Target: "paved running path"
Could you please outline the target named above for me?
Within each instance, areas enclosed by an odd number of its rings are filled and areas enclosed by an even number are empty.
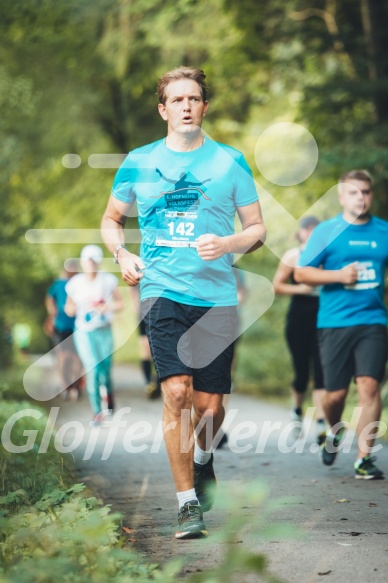
[[[218,566],[232,544],[241,544],[267,556],[271,572],[286,582],[310,583],[319,582],[386,582],[388,569],[388,481],[355,480],[353,476],[355,445],[349,432],[350,454],[341,452],[335,465],[330,468],[323,466],[317,453],[313,453],[314,432],[308,434],[301,452],[280,453],[279,448],[287,432],[288,410],[236,392],[230,398],[229,411],[237,410],[228,432],[237,439],[237,447],[246,446],[247,451],[216,450],[215,467],[220,486],[226,486],[239,515],[249,520],[253,518],[259,523],[235,533],[234,543],[219,542],[216,535],[230,528],[231,510],[218,501],[213,509],[204,515],[210,536],[206,540],[176,541],[173,537],[177,508],[177,503],[165,448],[157,433],[162,409],[161,400],[149,401],[144,397],[142,376],[137,368],[117,365],[114,370],[117,410],[115,418],[101,428],[89,428],[90,410],[86,396],[79,402],[63,401],[59,396],[47,404],[52,407],[59,407],[56,428],[68,429],[63,438],[63,444],[71,444],[75,436],[74,430],[64,424],[77,422],[80,444],[73,452],[76,462],[76,481],[83,482],[115,510],[123,514],[123,526],[133,530],[128,536],[128,546],[134,548],[149,561],[163,564],[168,560],[184,556],[182,575]],[[253,490],[268,489],[264,502],[260,504],[246,498],[243,487],[258,481]],[[388,445],[386,441],[378,455],[379,466],[388,474]],[[43,375],[43,383],[56,383],[49,361]],[[292,525],[292,534],[284,538],[270,528]],[[265,443],[265,424],[273,425],[281,421],[281,427],[271,433]],[[239,578],[243,582],[260,581],[252,575]],[[243,438],[243,431],[250,431],[250,437]]]

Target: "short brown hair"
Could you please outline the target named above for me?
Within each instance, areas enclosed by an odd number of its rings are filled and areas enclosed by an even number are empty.
[[[352,179],[356,180],[369,182],[370,186],[371,185],[373,184],[373,180],[371,174],[365,169],[357,169],[355,170],[351,170],[345,173],[340,177],[339,182],[342,183],[346,182],[348,179]]]
[[[203,101],[205,102],[207,97],[206,76],[202,70],[191,67],[179,66],[164,74],[159,80],[157,88],[157,93],[160,103],[165,104],[166,98],[165,89],[169,83],[182,79],[190,79],[198,83],[200,88]]]

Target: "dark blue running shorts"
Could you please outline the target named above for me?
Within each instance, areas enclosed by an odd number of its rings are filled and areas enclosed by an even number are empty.
[[[141,314],[144,321],[147,335],[156,370],[161,381],[171,376],[183,374],[193,376],[193,388],[198,391],[210,393],[229,394],[231,389],[231,366],[234,349],[234,342],[237,336],[237,313],[236,306],[207,308],[183,304],[161,297],[159,298],[149,298],[141,302]]]

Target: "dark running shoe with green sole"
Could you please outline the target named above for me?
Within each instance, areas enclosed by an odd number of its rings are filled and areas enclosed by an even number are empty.
[[[358,465],[354,464],[355,472],[355,479],[364,479],[368,480],[373,479],[384,479],[384,475],[382,471],[377,468],[373,462],[377,459],[373,456],[371,457],[367,456],[362,459],[362,461]]]
[[[345,427],[341,427],[337,432],[334,438],[328,437],[327,434],[321,446],[322,463],[329,466],[333,464],[336,458],[338,451],[338,449],[343,439],[345,431]]]
[[[317,442],[319,446],[322,446],[326,439],[326,431],[323,431],[317,435]]]
[[[213,453],[210,459],[206,464],[198,464],[194,462],[194,485],[195,491],[203,512],[209,511],[213,506],[215,499],[217,482],[213,467]]]
[[[178,515],[178,528],[175,535],[175,538],[180,539],[189,539],[203,537],[208,535],[205,524],[203,520],[203,513],[200,505],[197,500],[193,500],[184,504],[180,509]]]

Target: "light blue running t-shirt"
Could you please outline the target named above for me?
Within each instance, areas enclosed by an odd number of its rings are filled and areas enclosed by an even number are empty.
[[[113,197],[128,204],[137,203],[139,224],[142,235],[141,256],[145,266],[144,276],[141,281],[141,300],[161,296],[181,303],[198,306],[228,306],[237,305],[236,280],[232,270],[233,254],[227,254],[213,261],[203,261],[197,252],[196,239],[202,234],[210,233],[221,237],[233,234],[236,208],[251,204],[258,199],[252,174],[242,154],[234,149],[206,138],[202,146],[190,152],[176,152],[166,147],[164,139],[132,151],[125,160],[115,176],[112,191]]]
[[[380,324],[387,325],[387,312],[384,302],[384,287],[385,271],[388,265],[388,222],[373,216],[367,223],[357,225],[346,222],[340,214],[332,219],[320,223],[313,231],[299,260],[299,266],[321,267],[327,270],[338,270],[354,262],[358,262],[358,281],[352,285],[334,284],[324,285],[321,291],[317,324],[317,328],[335,328],[362,325]]]

